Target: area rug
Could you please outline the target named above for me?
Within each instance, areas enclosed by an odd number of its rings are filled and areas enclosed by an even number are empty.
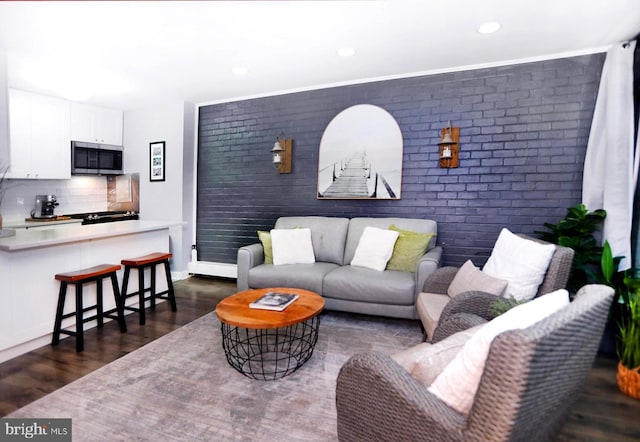
[[[355,353],[374,350],[389,354],[421,342],[421,332],[417,321],[389,319],[325,311],[321,317],[320,334],[313,356],[305,365],[291,375],[272,381],[253,380],[244,376],[228,365],[221,344],[220,323],[212,312],[167,335],[6,416],[12,418],[72,418],[73,441],[125,440],[182,441],[337,441],[336,425],[335,384],[340,367]]]

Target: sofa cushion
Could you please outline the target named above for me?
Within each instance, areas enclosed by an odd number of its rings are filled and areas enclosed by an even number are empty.
[[[382,229],[387,229],[392,224],[401,229],[409,230],[421,233],[432,233],[437,234],[437,223],[432,220],[389,217],[391,218],[352,218],[348,225],[348,232],[346,238],[346,245],[344,249],[344,263],[350,263],[355,253],[360,237],[367,226],[376,227]],[[431,240],[427,250],[435,246],[435,235]]]
[[[455,357],[429,387],[430,391],[451,407],[461,413],[468,414],[470,410],[484,370],[491,343],[496,336],[506,331],[526,328],[547,317],[569,304],[569,298],[567,290],[561,289],[515,307],[484,325],[463,347]]]
[[[400,365],[408,371],[412,376],[425,385],[430,385],[442,371],[453,359],[463,347],[466,343],[484,324],[482,324],[454,334],[445,339],[434,344],[428,343],[422,343],[392,355],[391,357]]]
[[[294,229],[274,229],[270,231],[272,243],[273,265],[298,264],[307,264],[316,262],[311,239],[311,232],[309,228],[296,228]]]
[[[399,228],[392,224],[389,226],[389,230],[396,231],[400,234],[394,246],[393,253],[387,265],[387,270],[395,270],[409,272],[415,272],[417,264],[426,251],[435,233],[421,233]]]
[[[367,226],[364,230],[361,236],[353,258],[350,264],[368,268],[378,271],[384,271],[388,262],[392,255],[399,233],[394,231]]]
[[[492,277],[483,272],[476,267],[471,260],[467,260],[459,269],[447,290],[447,294],[452,298],[462,293],[473,290],[480,291],[500,296],[504,293],[508,283],[506,280]]]
[[[434,332],[437,327],[442,312],[451,299],[448,295],[422,292],[418,296],[416,302],[416,307],[418,315],[422,323],[426,333],[429,338],[433,337]]]
[[[264,259],[264,264],[273,264],[272,243],[271,236],[270,232],[266,231],[257,231],[258,237],[263,247]]]
[[[313,291],[319,294],[323,294],[323,279],[326,274],[339,267],[338,264],[317,262],[313,264],[300,264],[282,265],[278,266],[263,264],[252,268],[249,272],[249,287],[254,288],[285,287],[301,288]]]
[[[415,283],[413,274],[389,270],[381,272],[362,267],[352,266],[342,266],[326,275],[323,286],[323,296],[331,298],[383,304],[406,305],[414,305],[414,295]]]
[[[296,216],[292,217],[281,217],[277,219],[274,228],[279,229],[291,229],[303,227],[310,228],[314,253],[316,261],[321,262],[335,263],[340,265],[344,264],[343,259],[349,219],[344,218],[313,216]]]
[[[493,277],[507,280],[508,284],[505,294],[519,300],[529,300],[536,296],[539,286],[543,280],[550,262],[555,251],[555,246],[551,244],[542,244],[518,236],[503,227],[495,244],[490,257],[483,268],[483,272]]]

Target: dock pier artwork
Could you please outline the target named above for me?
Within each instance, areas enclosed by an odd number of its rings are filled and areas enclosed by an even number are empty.
[[[339,198],[347,196],[357,198],[378,198],[378,194],[385,194],[387,198],[393,199],[397,198],[395,191],[383,175],[374,169],[371,163],[363,153],[346,158],[325,168],[331,168],[332,176],[331,184],[324,191],[319,193],[319,198]],[[379,185],[384,187],[379,192],[378,187]]]
[[[325,130],[320,144],[317,199],[400,199],[402,169],[402,134],[396,121],[388,112],[379,107],[371,105],[355,105],[341,112],[331,121]]]

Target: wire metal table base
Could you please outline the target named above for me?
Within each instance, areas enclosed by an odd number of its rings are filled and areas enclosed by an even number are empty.
[[[244,375],[251,378],[261,380],[274,380],[291,374],[303,365],[312,355],[317,340],[320,321],[319,315],[306,321],[282,328],[266,329],[252,329],[233,326],[221,322],[222,344],[227,360],[231,366]]]

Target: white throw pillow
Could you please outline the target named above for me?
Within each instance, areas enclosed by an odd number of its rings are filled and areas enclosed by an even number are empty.
[[[431,384],[443,370],[455,357],[471,337],[482,327],[487,324],[482,324],[456,333],[444,339],[433,344],[424,342],[415,346],[392,355],[391,356],[396,362],[404,368],[415,378],[422,383],[427,386]]]
[[[311,230],[308,228],[298,228],[294,229],[274,229],[270,231],[272,243],[273,263],[275,265],[310,263],[315,263],[315,257],[311,237]]]
[[[400,233],[396,231],[366,226],[360,238],[353,258],[350,265],[365,267],[380,271],[384,271],[388,262],[392,256],[395,243]]]
[[[518,300],[529,300],[535,297],[539,287],[543,280],[556,247],[552,244],[542,244],[522,238],[503,228],[496,242],[490,257],[484,266],[482,271],[491,277],[507,280],[509,284],[504,294],[505,298],[510,296]]]
[[[451,362],[447,365],[430,386],[429,390],[452,408],[463,414],[468,414],[470,410],[483,373],[490,346],[494,338],[505,331],[526,328],[547,317],[569,304],[569,296],[566,290],[562,289],[539,297],[529,302],[517,306],[487,323],[470,338]]]
[[[447,290],[448,296],[452,298],[460,294],[468,291],[475,290],[484,292],[499,296],[503,295],[508,283],[506,280],[492,277],[478,269],[471,260],[467,260],[459,269]]]

